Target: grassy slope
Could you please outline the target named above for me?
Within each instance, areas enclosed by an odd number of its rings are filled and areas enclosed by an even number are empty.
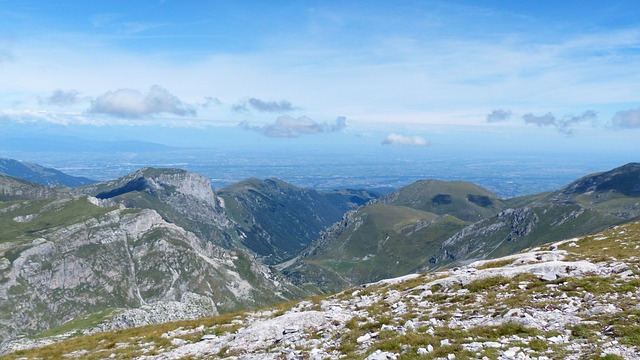
[[[440,217],[434,214],[406,207],[381,204],[373,204],[360,209],[355,217],[359,219],[315,254],[305,259],[310,265],[334,272],[353,285],[414,272],[425,266],[429,259],[440,247],[440,240],[449,236],[469,224],[451,216]],[[312,276],[316,270],[309,269],[307,276]]]

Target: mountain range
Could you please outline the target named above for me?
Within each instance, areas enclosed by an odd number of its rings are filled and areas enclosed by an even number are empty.
[[[640,215],[640,164],[632,163],[606,172],[585,176],[556,191],[503,200],[474,183],[422,180],[381,197],[362,190],[319,191],[300,188],[277,179],[249,179],[215,191],[207,178],[179,169],[143,168],[116,180],[63,189],[35,184],[0,174],[0,307],[0,340],[7,340],[27,335],[62,333],[74,328],[105,330],[219,314],[268,305],[417,272],[432,271],[507,255],[545,243],[597,232],[616,225],[636,221]]]

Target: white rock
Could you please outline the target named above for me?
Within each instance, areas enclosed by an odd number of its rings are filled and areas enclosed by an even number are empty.
[[[494,342],[490,341],[491,342],[484,342],[483,345],[484,347],[489,348],[501,348],[502,346],[502,344],[498,342]]]
[[[511,358],[515,358],[516,354],[516,351],[512,350],[507,350],[502,353],[502,355],[505,357],[511,359]]]
[[[357,343],[363,343],[367,341],[371,340],[371,336],[368,332],[367,334],[361,336],[356,339]]]

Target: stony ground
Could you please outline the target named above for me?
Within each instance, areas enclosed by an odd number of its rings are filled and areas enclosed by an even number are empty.
[[[38,349],[21,351],[11,354],[7,358],[79,358],[197,359],[202,358],[256,359],[502,359],[640,359],[640,256],[640,224],[629,224],[595,235],[571,240],[503,258],[472,263],[466,266],[432,274],[410,275],[361,287],[330,296],[314,298],[259,311],[239,313],[195,321],[160,325],[81,337]]]

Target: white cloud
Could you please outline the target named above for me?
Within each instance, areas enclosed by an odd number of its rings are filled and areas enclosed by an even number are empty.
[[[556,118],[551,112],[544,115],[536,116],[530,113],[524,115],[523,118],[526,124],[534,124],[538,126],[553,126],[560,132],[566,135],[572,135],[574,132],[574,126],[586,122],[593,122],[596,118],[596,111],[588,110],[578,116],[566,116],[561,119]]]
[[[513,113],[509,110],[502,110],[498,109],[500,110],[493,110],[492,113],[488,114],[486,118],[486,121],[490,123],[508,121],[512,114]]]
[[[620,111],[615,114],[612,119],[612,124],[616,127],[626,129],[635,129],[640,128],[640,108],[634,109],[624,111]]]
[[[274,112],[279,113],[290,111],[298,109],[293,106],[290,102],[286,100],[276,101],[265,101],[260,99],[254,98],[249,98],[249,99],[239,104],[233,106],[233,111],[247,111],[251,108],[256,110],[260,112]]]
[[[196,116],[196,111],[192,106],[184,103],[177,97],[168,92],[167,90],[157,85],[153,85],[147,94],[145,95],[136,90],[128,89],[122,89],[108,92],[94,100],[89,111],[89,113],[110,115],[125,118],[136,118],[164,113],[180,116]]]
[[[246,120],[238,125],[247,130],[252,130],[261,133],[266,136],[273,137],[295,138],[304,135],[324,133],[341,131],[346,125],[346,117],[337,117],[334,123],[326,123],[328,122],[319,123],[306,116],[303,116],[295,118],[290,116],[279,116],[274,123],[261,126],[251,126]]]
[[[556,121],[556,118],[552,113],[548,113],[544,115],[538,116],[536,116],[530,113],[528,113],[522,116],[526,124],[533,124],[539,126],[546,126],[555,125]]]
[[[410,136],[393,133],[390,133],[382,142],[383,145],[394,145],[405,146],[424,147],[428,146],[429,142],[421,136]]]
[[[78,96],[78,91],[72,90],[64,91],[60,89],[54,90],[50,96],[40,99],[40,103],[50,105],[64,106],[76,104],[80,100]]]

